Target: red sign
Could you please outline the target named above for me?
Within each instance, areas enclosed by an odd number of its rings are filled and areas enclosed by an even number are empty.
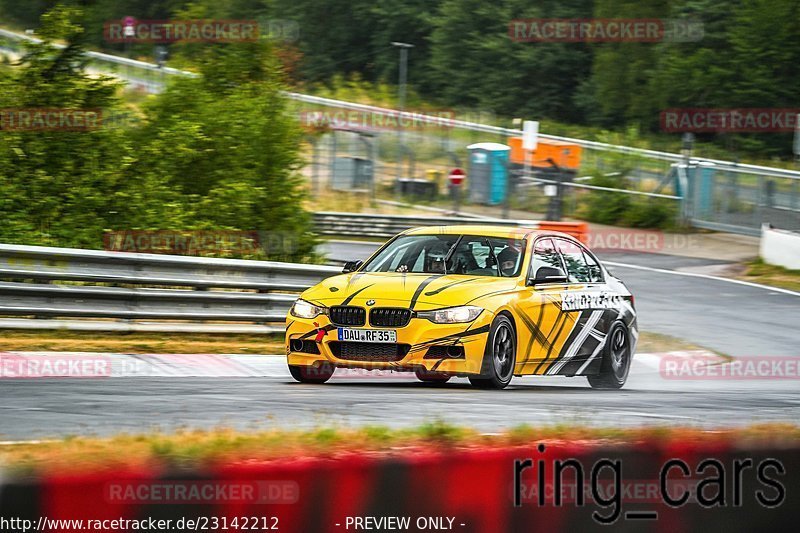
[[[461,185],[465,177],[465,174],[463,170],[459,168],[454,168],[448,176],[448,178],[451,184],[456,186]]]

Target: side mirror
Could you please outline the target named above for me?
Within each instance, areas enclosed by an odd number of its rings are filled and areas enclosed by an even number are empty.
[[[347,261],[344,266],[342,272],[343,273],[348,273],[356,271],[363,263],[363,261],[359,260],[357,261]]]
[[[565,273],[560,268],[543,266],[538,269],[535,277],[528,280],[528,285],[533,285],[549,283],[566,283],[568,279]]]

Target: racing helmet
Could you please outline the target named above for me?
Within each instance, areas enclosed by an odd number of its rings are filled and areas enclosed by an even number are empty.
[[[448,250],[443,244],[436,244],[427,253],[425,259],[425,271],[432,273],[445,273],[445,261]]]
[[[513,276],[517,269],[518,263],[520,256],[520,251],[512,245],[510,245],[497,254],[497,259],[501,273],[505,276]]]

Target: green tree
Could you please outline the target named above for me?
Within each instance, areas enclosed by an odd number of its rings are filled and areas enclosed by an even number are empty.
[[[587,76],[591,63],[591,54],[583,43],[541,43],[515,42],[509,35],[509,23],[516,19],[543,18],[571,18],[586,17],[591,8],[590,0],[550,1],[539,2],[533,6],[522,0],[506,0],[495,3],[486,3],[479,0],[444,0],[434,19],[434,29],[431,35],[431,75],[433,90],[452,104],[475,106],[512,116],[546,117],[564,120],[580,120],[574,99],[579,82]]]
[[[656,43],[620,42],[616,43],[599,43],[591,45],[596,49],[590,78],[582,89],[582,103],[593,122],[606,126],[619,126],[629,124],[650,127],[657,118],[657,108],[653,104],[653,95],[650,90],[650,79],[656,71],[658,55],[661,48]],[[669,0],[595,0],[594,16],[598,18],[653,19],[670,17]]]
[[[127,170],[131,179],[150,181],[160,180],[169,186],[169,204],[180,206],[182,227],[267,230],[289,236],[298,246],[288,259],[301,259],[312,254],[314,244],[308,215],[300,208],[303,196],[299,171],[302,161],[298,151],[302,133],[279,92],[282,88],[279,69],[268,43],[258,42],[207,47],[197,60],[202,74],[199,78],[178,80],[146,109],[146,126],[137,133],[136,160]]]
[[[10,126],[0,130],[0,216],[4,222],[0,227],[0,240],[7,242],[45,243],[94,247],[100,241],[105,223],[116,215],[118,209],[117,194],[125,185],[118,170],[125,162],[128,142],[121,131],[111,128],[101,128],[89,131],[19,131]],[[43,16],[39,34],[45,41],[39,44],[30,44],[18,67],[0,73],[0,108],[27,110],[34,108],[102,109],[106,114],[120,108],[115,93],[116,87],[111,80],[87,76],[83,70],[82,28],[72,22],[80,15],[68,8],[57,8]],[[59,50],[51,45],[52,39],[64,39],[68,45]]]

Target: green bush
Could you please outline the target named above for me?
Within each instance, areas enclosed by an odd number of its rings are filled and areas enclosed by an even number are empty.
[[[314,259],[310,216],[302,208],[303,194],[299,148],[302,133],[295,119],[287,110],[280,70],[269,42],[231,44],[208,47],[195,57],[203,75],[195,79],[179,79],[158,97],[149,97],[136,121],[126,120],[133,114],[118,100],[118,86],[113,80],[92,78],[84,71],[83,28],[73,22],[81,14],[76,10],[59,7],[45,14],[38,34],[45,42],[29,45],[21,67],[0,72],[0,108],[101,108],[105,117],[124,117],[122,128],[110,124],[88,131],[0,131],[0,242],[91,248],[102,248],[104,232],[117,230],[224,230],[265,231],[280,235],[293,244],[292,250],[280,249],[280,258],[266,250],[259,258],[297,261]],[[58,38],[69,44],[60,50],[50,44]]]
[[[677,204],[671,200],[634,195],[618,192],[590,190],[583,193],[576,215],[588,221],[601,224],[642,228],[655,228],[666,229],[676,226]],[[625,190],[631,188],[629,180],[622,175],[614,176],[597,175],[586,183],[590,185]]]

